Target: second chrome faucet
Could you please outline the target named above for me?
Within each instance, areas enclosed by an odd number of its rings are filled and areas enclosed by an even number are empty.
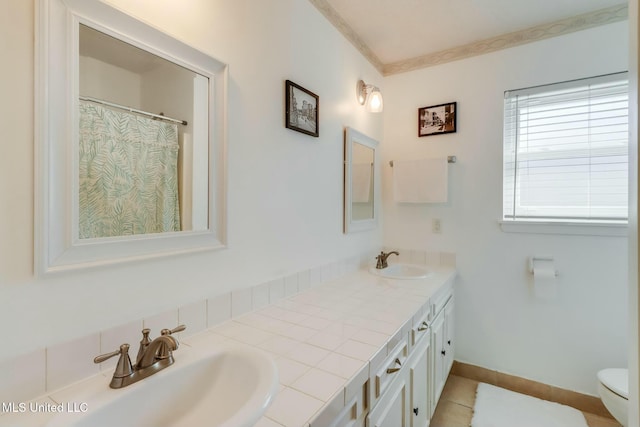
[[[172,352],[178,348],[178,342],[172,334],[186,329],[186,325],[181,325],[171,330],[169,329],[163,329],[160,336],[153,340],[149,339],[150,330],[146,328],[142,330],[143,337],[140,343],[140,348],[137,355],[135,365],[132,364],[128,353],[130,347],[129,344],[122,344],[119,349],[113,352],[98,356],[94,359],[94,363],[101,363],[112,357],[119,355],[119,359],[111,382],[110,387],[115,389],[125,387],[149,376],[171,365],[174,361]]]
[[[399,256],[399,253],[396,251],[392,251],[388,253],[383,252],[381,251],[380,255],[376,256],[377,263],[376,264],[376,269],[383,269],[388,267],[387,258],[392,254]]]

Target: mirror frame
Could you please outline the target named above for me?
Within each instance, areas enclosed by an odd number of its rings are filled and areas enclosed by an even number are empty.
[[[379,156],[377,148],[379,142],[350,127],[346,127],[345,131],[344,148],[344,234],[374,229],[377,227],[379,214],[379,184],[380,180],[379,173]],[[357,220],[353,220],[353,216],[352,201],[353,197],[352,183],[353,143],[358,143],[373,149],[374,158],[373,191],[373,217],[369,219]]]
[[[226,129],[228,70],[227,65],[99,0],[38,0],[36,7],[35,126],[35,248],[35,270],[38,275],[103,265],[199,251],[224,248],[226,243]],[[208,203],[208,229],[201,231],[186,231],[103,238],[78,239],[78,156],[78,110],[79,82],[78,78],[79,38],[79,24],[83,24],[154,54],[209,78]]]

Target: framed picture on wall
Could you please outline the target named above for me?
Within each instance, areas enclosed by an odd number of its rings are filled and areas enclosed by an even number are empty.
[[[307,134],[315,137],[319,137],[319,96],[297,84],[289,80],[286,80],[285,91],[286,128]]]
[[[449,103],[426,107],[418,108],[418,135],[419,137],[453,133],[457,131],[457,101]]]

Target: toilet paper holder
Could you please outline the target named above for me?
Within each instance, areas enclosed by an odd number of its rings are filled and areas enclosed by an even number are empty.
[[[548,261],[553,263],[555,257],[551,256],[533,256],[529,258],[529,271],[533,276],[534,272],[534,266],[536,261]],[[560,274],[558,272],[555,268],[554,270],[554,274],[556,277]]]

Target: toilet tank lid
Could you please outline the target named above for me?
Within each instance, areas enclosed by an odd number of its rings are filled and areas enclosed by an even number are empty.
[[[629,389],[628,382],[628,369],[609,368],[599,371],[597,376],[600,382],[606,387],[623,398],[628,399],[628,393]]]

